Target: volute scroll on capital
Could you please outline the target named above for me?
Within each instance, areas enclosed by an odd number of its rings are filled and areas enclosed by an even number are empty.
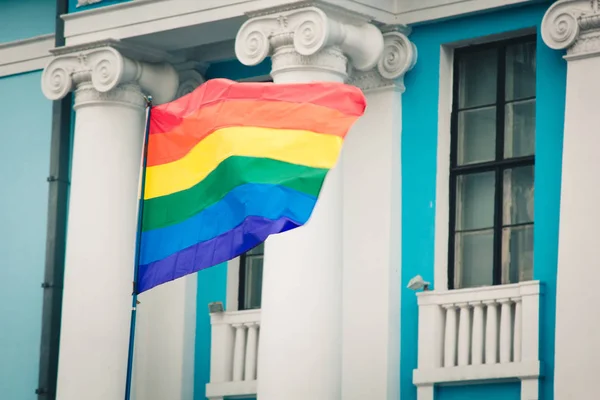
[[[553,49],[558,50],[566,49],[569,55],[584,55],[592,53],[598,53],[600,50],[600,0],[560,0],[553,4],[547,11],[543,19],[541,32],[543,39],[547,46]]]
[[[155,104],[161,104],[172,100],[176,95],[178,89],[179,79],[176,71],[169,63],[149,63],[136,61],[125,56],[114,48],[105,46],[56,56],[46,67],[42,75],[42,90],[45,96],[51,100],[58,100],[81,84],[86,83],[88,90],[92,88],[100,93],[106,93],[124,84],[137,84],[143,92],[151,95]]]
[[[311,56],[328,47],[337,47],[347,57],[354,68],[360,70],[369,70],[377,64],[384,46],[382,34],[374,25],[367,23],[349,23],[340,21],[319,8],[311,6],[252,18],[243,24],[236,37],[235,50],[238,60],[246,65],[254,65],[258,64],[280,47],[291,44],[296,52],[302,56]]]
[[[375,68],[367,72],[359,71],[352,71],[348,83],[355,85],[365,91],[394,87],[398,90],[405,91],[403,80],[404,75],[413,68],[417,61],[417,48],[404,33],[396,31],[391,31],[383,34],[384,42],[384,47],[383,52]]]

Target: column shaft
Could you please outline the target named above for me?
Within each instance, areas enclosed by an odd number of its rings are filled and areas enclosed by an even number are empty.
[[[97,42],[83,49],[76,46],[69,54],[65,48],[46,67],[42,76],[42,91],[50,100],[59,100],[75,88],[75,121],[70,192],[58,377],[57,398],[61,400],[98,400],[124,398],[128,360],[134,271],[141,161],[145,123],[146,93],[151,94],[156,105],[170,101],[176,95],[178,82],[177,74],[171,65],[143,63],[124,56],[114,43]]]
[[[600,325],[600,316],[597,311],[597,305],[600,301],[600,293],[586,286],[585,282],[595,282],[600,279],[600,271],[597,252],[597,227],[600,222],[600,193],[595,184],[600,164],[598,153],[600,146],[600,136],[597,129],[597,102],[600,91],[600,82],[589,78],[600,66],[600,57],[568,61],[566,106],[562,173],[556,308],[555,393],[556,399],[585,397],[596,385],[596,372],[600,367],[600,360],[596,355],[600,353],[600,344],[594,335]]]
[[[595,391],[600,360],[597,355],[600,351],[600,343],[596,337],[600,322],[600,315],[597,311],[600,293],[587,283],[600,280],[600,271],[597,253],[598,239],[597,227],[600,222],[600,192],[595,184],[600,163],[598,152],[600,141],[597,128],[598,114],[597,105],[600,92],[600,82],[594,78],[600,66],[600,11],[597,1],[573,0],[560,0],[550,6],[543,19],[541,32],[545,44],[556,50],[566,50],[567,70],[564,135],[563,144],[556,300],[554,395],[556,399],[585,398]],[[529,361],[527,341],[528,335],[524,332],[522,360]],[[526,317],[528,303],[524,296],[522,314]]]
[[[116,88],[101,97],[90,84],[82,84],[76,93],[76,114],[69,210],[58,379],[58,398],[63,400],[123,398],[125,390],[136,231],[138,187],[144,127],[144,100],[139,87],[132,85]],[[125,96],[134,101],[126,104]]]

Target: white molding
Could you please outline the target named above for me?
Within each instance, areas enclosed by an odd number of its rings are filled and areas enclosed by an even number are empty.
[[[239,307],[239,283],[240,261],[240,257],[237,257],[232,260],[228,261],[227,266],[226,298],[226,309],[228,312],[233,311],[238,311]]]
[[[27,39],[0,44],[0,77],[12,75],[31,71],[43,69],[52,57],[49,51],[54,47],[54,34],[48,34]]]
[[[450,213],[449,204],[450,151],[451,147],[451,117],[452,101],[454,48],[446,46],[440,46],[440,68],[438,116],[437,155],[435,221],[434,266],[434,290],[443,291],[448,289],[448,259],[449,217]],[[425,277],[426,280],[432,277]]]
[[[414,370],[413,375],[413,383],[417,386],[445,383],[451,383],[471,381],[485,381],[490,382],[505,379],[526,379],[537,378],[542,375],[541,363],[537,361],[528,362],[482,365],[456,366],[458,367],[430,369],[428,370],[422,369]]]
[[[247,396],[255,396],[257,392],[257,380],[251,381],[228,382],[214,383],[208,383],[206,386],[206,395],[209,400],[218,400],[226,398],[243,398]],[[229,397],[234,396],[236,397]]]
[[[396,23],[412,24],[441,19],[459,15],[463,15],[496,8],[500,8],[514,5],[539,2],[536,0],[456,0],[452,1],[442,0],[414,0],[410,1],[402,0],[397,0],[398,7],[396,17]]]

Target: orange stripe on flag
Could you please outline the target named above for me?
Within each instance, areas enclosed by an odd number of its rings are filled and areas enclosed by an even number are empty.
[[[175,161],[184,156],[201,141],[213,132],[222,128],[234,126],[249,126],[280,129],[296,129],[300,126],[310,131],[337,136],[344,137],[350,125],[355,121],[356,117],[343,114],[340,111],[308,103],[303,104],[280,102],[271,102],[247,100],[234,100],[216,103],[206,106],[187,116],[181,120],[179,125],[173,127],[172,131],[150,135],[147,165],[150,167]]]
[[[214,79],[207,82],[191,93],[172,102],[154,107],[150,127],[150,133],[154,134],[168,132],[181,123],[182,119],[198,110],[211,104],[226,101],[250,100],[260,102],[278,103],[283,102],[305,105],[310,104],[321,106],[336,110],[344,114],[357,117],[362,115],[366,106],[365,99],[360,89],[353,86],[332,82],[319,82],[296,84],[248,83],[242,84],[225,79]],[[161,121],[160,125],[155,121]]]

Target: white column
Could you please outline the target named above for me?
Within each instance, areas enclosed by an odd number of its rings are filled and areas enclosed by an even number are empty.
[[[69,206],[66,258],[63,299],[57,399],[64,400],[123,398],[125,391],[137,217],[137,205],[141,155],[145,121],[145,100],[142,91],[153,95],[157,102],[170,101],[177,88],[177,77],[173,68],[165,64],[158,65],[142,64],[125,57],[112,47],[98,47],[56,57],[45,69],[42,78],[42,90],[47,97],[53,100],[60,99],[76,86],[75,97],[76,118]]]
[[[554,49],[567,49],[566,61],[568,61],[562,170],[556,310],[555,363],[554,382],[556,399],[589,397],[597,388],[597,372],[600,368],[600,342],[597,334],[600,330],[600,315],[598,308],[600,293],[594,285],[600,281],[600,259],[598,255],[598,226],[600,222],[600,187],[596,184],[600,167],[600,136],[598,132],[598,105],[600,97],[600,81],[596,76],[600,68],[600,14],[597,1],[578,0],[564,1],[555,2],[548,10],[542,24],[542,34],[545,44]],[[523,299],[523,318],[527,317]]]
[[[270,238],[266,241],[263,281],[261,326],[258,360],[258,399],[265,400],[341,399],[342,303],[342,255],[343,233],[342,171],[339,165],[329,173],[310,221],[303,227]],[[272,54],[272,76],[276,83],[323,81],[345,81],[348,59],[355,68],[367,70],[375,66],[383,51],[383,39],[379,30],[372,25],[356,20],[354,25],[343,24],[335,13],[312,7],[306,7],[251,19],[241,27],[236,39],[236,55],[241,62],[247,65],[259,64],[267,55]]]
[[[403,76],[416,62],[416,50],[403,32],[393,31],[384,34],[384,51],[376,68],[365,72],[353,71],[349,83],[361,88],[366,96],[368,106],[364,116],[357,121],[345,141],[343,156],[343,257],[344,261],[343,282],[342,399],[347,400],[369,399],[396,400],[400,397],[400,294],[401,272],[401,170],[402,95],[404,91]],[[369,346],[364,346],[365,338],[369,338]]]

